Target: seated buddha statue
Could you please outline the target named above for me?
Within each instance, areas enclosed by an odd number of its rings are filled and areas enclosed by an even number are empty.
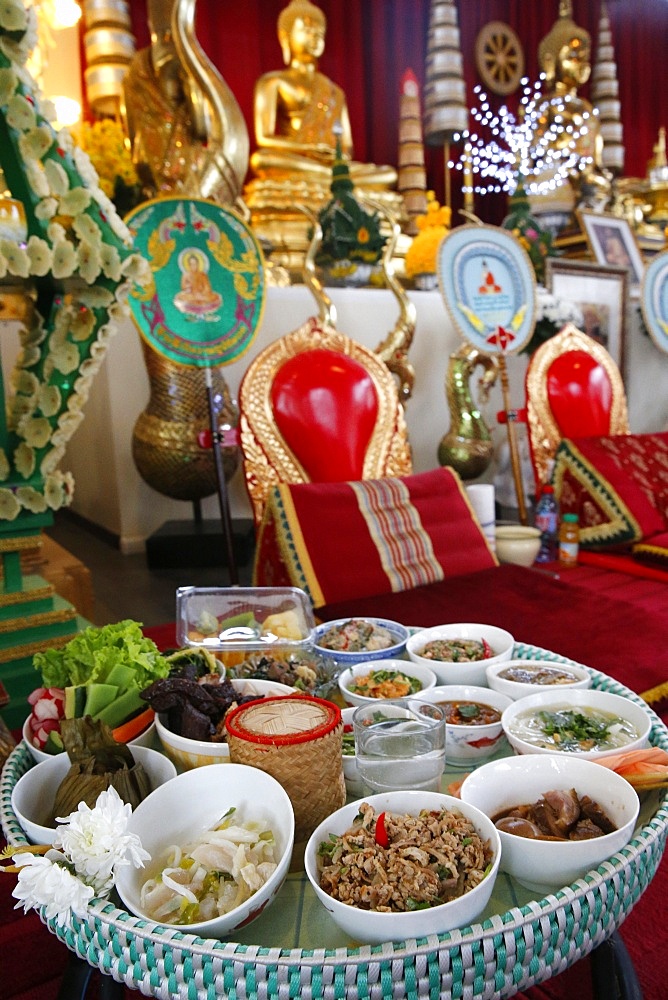
[[[316,212],[331,198],[330,186],[338,139],[357,192],[363,199],[365,194],[383,203],[398,216],[403,217],[403,201],[394,188],[398,174],[393,167],[357,162],[352,159],[353,146],[345,91],[318,70],[318,61],[325,48],[326,19],[322,10],[308,0],[292,0],[278,16],[278,34],[286,69],[267,72],[257,80],[254,96],[254,129],[257,149],[250,158],[251,178],[244,191],[244,197],[250,209],[253,227],[275,247],[304,252],[308,243],[306,233],[310,224],[295,206],[303,203]]]
[[[535,179],[546,185],[555,178],[561,153],[567,159],[569,149],[577,154],[576,165],[569,171],[567,180],[541,195],[532,195],[531,210],[540,215],[552,212],[563,213],[565,223],[572,222],[573,208],[579,207],[603,210],[610,198],[612,177],[602,166],[603,143],[596,115],[591,104],[578,94],[578,89],[586,83],[591,73],[591,41],[589,33],[575,24],[571,16],[572,0],[561,0],[559,18],[539,45],[538,58],[545,82],[546,98],[538,108],[534,139],[546,141],[549,149],[557,154],[557,166],[547,169]]]

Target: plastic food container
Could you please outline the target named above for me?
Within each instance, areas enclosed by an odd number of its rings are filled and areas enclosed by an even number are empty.
[[[269,651],[299,652],[312,649],[315,624],[311,603],[305,592],[298,588],[286,587],[255,588],[251,587],[213,588],[181,587],[176,592],[176,633],[178,643],[184,647],[205,647],[216,652],[227,666],[232,666],[241,661],[249,652]]]

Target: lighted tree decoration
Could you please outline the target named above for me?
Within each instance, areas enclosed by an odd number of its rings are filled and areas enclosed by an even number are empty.
[[[471,116],[477,126],[477,131],[465,130],[461,136],[466,145],[466,152],[454,165],[457,170],[468,172],[471,177],[471,191],[467,187],[465,193],[483,194],[505,192],[511,196],[520,185],[528,196],[545,195],[567,182],[570,174],[577,170],[583,171],[592,163],[591,157],[581,155],[577,144],[588,132],[586,120],[582,127],[563,126],[556,120],[546,129],[539,128],[540,109],[544,102],[540,81],[531,84],[527,78],[523,78],[520,106],[516,115],[505,104],[496,113],[492,111],[487,94],[479,85],[473,88],[479,103],[471,109]]]

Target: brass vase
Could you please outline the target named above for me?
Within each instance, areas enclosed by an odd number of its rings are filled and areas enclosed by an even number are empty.
[[[211,423],[205,370],[176,364],[159,354],[142,339],[142,347],[150,385],[150,398],[147,406],[137,419],[132,436],[132,455],[138,471],[146,483],[160,493],[173,499],[196,502],[215,493],[218,488],[214,453],[211,447],[203,446],[197,438],[211,430]],[[216,404],[219,434],[226,426],[237,427],[238,410],[220,370],[213,367],[211,372]],[[239,463],[238,446],[223,446],[223,464],[225,479],[229,481]]]

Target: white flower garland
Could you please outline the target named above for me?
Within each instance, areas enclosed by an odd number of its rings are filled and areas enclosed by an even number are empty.
[[[55,133],[50,123],[54,112],[49,102],[43,101],[24,64],[36,41],[35,8],[26,9],[22,0],[2,0],[0,7],[0,107],[9,141],[3,148],[2,161],[7,174],[6,156],[15,155],[14,169],[22,176],[26,194],[23,200],[30,232],[26,245],[0,238],[0,278],[41,279],[47,284],[47,301],[51,298],[49,316],[41,316],[37,308],[21,333],[21,352],[15,369],[8,425],[11,443],[9,454],[0,451],[0,521],[15,521],[23,511],[34,515],[70,504],[73,493],[72,475],[56,470],[66,445],[80,423],[93,378],[101,364],[118,320],[128,314],[127,299],[133,281],[143,284],[152,279],[149,263],[131,250],[131,234],[98,184],[98,176],[87,155],[75,145],[66,129]],[[52,278],[57,284],[55,291],[48,283]]]

